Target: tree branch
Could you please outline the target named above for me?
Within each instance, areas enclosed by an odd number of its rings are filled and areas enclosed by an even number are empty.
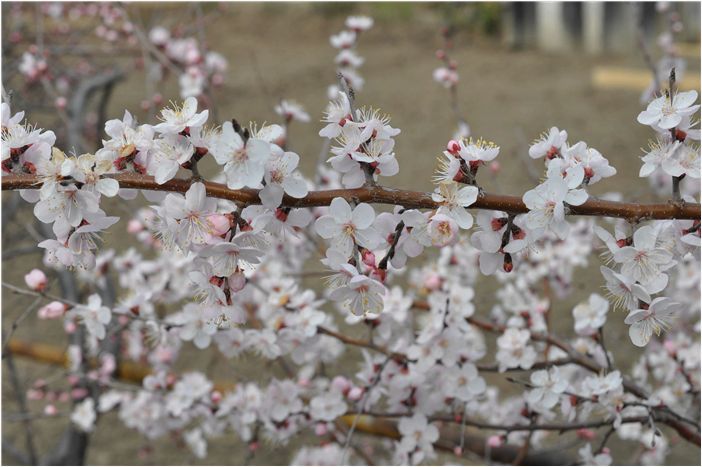
[[[441,204],[433,200],[430,193],[396,189],[378,186],[350,189],[340,189],[309,192],[306,197],[298,199],[284,195],[282,207],[305,207],[328,206],[334,198],[341,197],[349,201],[354,200],[367,203],[399,205],[409,208],[437,209]],[[578,215],[621,218],[638,221],[648,219],[700,219],[700,203],[686,203],[682,205],[671,203],[644,204],[617,202],[591,198],[582,205],[569,207],[571,214]],[[153,177],[131,173],[112,174],[110,177],[118,180],[121,188],[126,188],[185,193],[190,187],[191,181],[184,179],[174,179],[160,185],[155,182]],[[495,210],[513,213],[525,213],[529,211],[520,197],[485,193],[469,208]],[[208,196],[215,198],[228,200],[243,204],[256,205],[261,204],[257,189],[230,190],[223,184],[204,181]],[[38,189],[42,182],[37,177],[30,175],[12,175],[2,176],[2,190]]]

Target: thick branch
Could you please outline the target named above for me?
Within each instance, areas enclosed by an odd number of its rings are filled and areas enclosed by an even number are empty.
[[[305,207],[328,206],[334,198],[341,197],[349,201],[353,200],[369,203],[398,205],[408,208],[437,209],[440,204],[432,200],[430,193],[374,186],[351,189],[342,189],[318,191],[311,191],[305,198],[297,199],[284,195],[283,207]],[[608,201],[591,198],[581,206],[570,206],[570,213],[577,215],[623,218],[633,220],[656,219],[700,219],[700,204],[694,203],[677,204],[669,203],[643,204]],[[185,193],[190,187],[191,180],[181,179],[173,179],[159,186],[152,177],[131,173],[123,173],[111,176],[120,182],[120,188],[126,188]],[[484,193],[470,208],[505,211],[512,213],[524,213],[529,211],[520,197]],[[211,182],[204,182],[209,196],[239,203],[252,205],[261,203],[256,189],[231,190],[222,184]],[[41,183],[37,177],[29,175],[14,175],[2,176],[2,190],[13,190],[38,188]]]

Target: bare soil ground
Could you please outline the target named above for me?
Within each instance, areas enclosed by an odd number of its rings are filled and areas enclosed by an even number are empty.
[[[594,195],[620,190],[628,200],[650,199],[647,182],[638,178],[640,148],[645,146],[651,132],[634,121],[640,109],[639,90],[621,91],[595,89],[590,83],[592,67],[606,65],[644,67],[637,51],[627,56],[588,57],[580,53],[550,55],[535,51],[512,51],[500,46],[499,40],[459,31],[452,54],[459,64],[461,79],[459,90],[460,106],[475,135],[501,145],[501,173],[496,179],[483,175],[482,185],[487,191],[518,195],[536,184],[527,174],[524,157],[530,141],[554,124],[569,131],[571,141],[584,140],[602,152],[618,170],[618,175],[595,186]],[[335,9],[277,3],[265,5],[231,4],[222,12],[207,15],[206,39],[209,47],[224,54],[231,63],[225,86],[215,92],[219,122],[234,117],[241,121],[278,121],[272,109],[280,98],[292,98],[303,104],[312,116],[313,123],[292,125],[290,147],[301,155],[302,171],[312,176],[321,145],[316,122],[326,104],[326,87],[335,81],[334,54],[327,37],[342,29],[345,16]],[[358,51],[366,60],[361,70],[367,84],[358,94],[358,104],[379,107],[392,116],[393,126],[403,129],[395,147],[402,172],[384,184],[416,190],[431,190],[431,177],[438,155],[455,129],[447,91],[432,81],[432,71],[438,64],[433,52],[441,45],[439,9],[422,5],[396,7],[365,5],[351,7],[353,12],[368,12],[376,17],[376,26],[361,38]],[[207,460],[195,460],[188,450],[169,439],[153,442],[153,453],[144,459],[137,454],[148,442],[125,428],[114,414],[102,418],[89,448],[88,464],[241,464],[248,461],[245,446],[232,437],[210,442]],[[181,368],[212,368],[210,374],[224,375],[224,379],[243,380],[256,368],[260,379],[281,376],[275,366],[260,372],[260,361],[245,356],[234,366],[209,352],[182,353]],[[593,284],[600,284],[599,259],[593,256],[589,267],[577,275],[574,294],[556,306],[555,325],[566,334],[572,327],[571,307],[588,296]],[[126,107],[142,118],[138,104],[144,96],[143,76],[136,72],[117,88],[110,105],[109,118],[119,118]],[[64,345],[58,323],[41,322],[32,315],[24,321],[14,336]],[[9,225],[3,226],[3,251],[33,244],[26,231],[31,212],[26,209]],[[22,285],[22,276],[32,268],[40,266],[40,254],[30,254],[2,261],[3,281]],[[295,446],[263,445],[250,464],[286,464]],[[31,299],[3,292],[2,317],[4,330],[31,304]],[[34,424],[40,450],[45,453],[55,442],[64,425],[51,420],[39,420]],[[625,345],[623,366],[637,358],[639,350],[627,343],[624,327],[611,326],[606,337],[613,347]],[[39,377],[50,378],[59,370],[17,359],[24,384]],[[493,301],[494,282],[482,281],[476,296],[477,314],[487,314]],[[185,11],[185,7],[145,7],[144,15],[168,21]],[[673,463],[699,463],[699,450],[683,447],[668,459]],[[124,220],[105,238],[107,247],[125,249]],[[18,411],[3,367],[3,415]],[[20,424],[4,421],[3,435],[21,447]],[[629,445],[615,445],[614,455],[617,462],[627,462]],[[176,84],[172,82],[162,92],[166,100],[179,98]],[[699,74],[699,60],[689,64],[689,73]],[[42,404],[31,403],[32,411],[41,411]],[[30,114],[28,119],[42,122],[42,116]],[[342,365],[353,371],[353,360]]]

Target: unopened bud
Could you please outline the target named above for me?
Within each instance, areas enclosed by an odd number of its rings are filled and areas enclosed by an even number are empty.
[[[226,215],[220,214],[213,214],[207,217],[208,223],[212,226],[214,233],[217,237],[225,234],[229,231],[230,227],[230,219]]]
[[[491,448],[497,448],[503,445],[503,440],[501,436],[497,435],[493,435],[489,437],[487,441],[487,445]]]
[[[131,234],[137,233],[142,231],[144,228],[143,224],[139,221],[135,219],[133,219],[128,222],[127,228],[127,232]]]
[[[351,400],[354,401],[360,400],[364,392],[362,388],[358,387],[354,387],[349,390],[347,398]]]
[[[58,301],[54,301],[42,307],[38,311],[38,317],[41,319],[54,319],[62,317],[67,309],[66,305]]]
[[[453,155],[457,155],[460,150],[460,145],[457,141],[453,140],[450,140],[447,145],[447,151]]]
[[[374,268],[376,264],[376,260],[375,256],[373,252],[367,249],[363,249],[361,254],[363,263],[370,267]]]
[[[46,288],[47,282],[47,278],[43,271],[38,269],[34,269],[24,276],[25,282],[29,288],[36,291],[41,292]]]
[[[239,292],[245,287],[246,283],[246,278],[244,274],[241,270],[238,270],[228,278],[229,289],[233,292]]]

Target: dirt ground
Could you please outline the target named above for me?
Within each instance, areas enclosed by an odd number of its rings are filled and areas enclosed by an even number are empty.
[[[225,55],[230,64],[225,86],[215,92],[218,121],[234,118],[240,121],[277,122],[273,107],[281,97],[301,102],[313,118],[310,124],[292,124],[290,148],[300,154],[303,173],[312,175],[322,142],[317,121],[327,102],[326,87],[335,81],[334,54],[327,37],[341,30],[346,13],[368,13],[376,18],[375,27],[361,38],[358,52],[366,60],[360,72],[367,82],[357,98],[358,105],[371,105],[391,114],[393,126],[403,129],[395,145],[401,173],[383,184],[415,190],[432,190],[431,177],[438,155],[455,129],[447,91],[432,81],[432,71],[440,64],[433,54],[441,44],[442,8],[421,5],[364,5],[327,7],[298,4],[231,4],[215,14],[205,6],[207,46]],[[459,104],[475,135],[499,144],[501,171],[497,179],[481,178],[487,191],[518,195],[536,184],[525,171],[524,158],[530,141],[553,124],[568,130],[571,142],[582,140],[601,151],[618,171],[617,175],[594,186],[594,196],[617,190],[632,201],[650,198],[647,182],[638,178],[641,150],[651,135],[649,130],[636,122],[640,90],[616,91],[593,88],[590,75],[595,66],[626,66],[645,69],[638,51],[627,55],[589,57],[579,53],[550,55],[531,50],[508,50],[498,40],[463,29],[458,31],[452,56],[460,64]],[[154,465],[159,464],[241,464],[248,461],[245,447],[232,437],[210,442],[208,459],[200,461],[168,438],[154,443],[152,455],[139,458],[138,451],[148,443],[124,427],[115,415],[103,417],[89,447],[88,464]],[[565,335],[572,327],[571,307],[588,296],[594,282],[599,285],[599,259],[592,257],[589,267],[577,275],[574,293],[556,307],[564,314],[554,320]],[[136,72],[117,87],[109,108],[109,118],[119,118],[126,107],[144,120],[138,104],[144,96],[144,77]],[[182,368],[201,368],[212,363],[213,374],[226,374],[240,380],[248,370],[261,366],[253,357],[242,357],[234,375],[230,365],[206,352],[182,353]],[[64,344],[56,323],[41,322],[32,314],[22,323],[15,337]],[[3,225],[3,251],[32,245],[33,240],[25,233],[32,220],[26,207],[10,225]],[[2,260],[3,281],[21,285],[25,272],[40,265],[40,255],[35,253]],[[33,300],[3,292],[2,317],[5,331]],[[249,462],[253,464],[286,464],[294,447],[265,445]],[[39,420],[34,424],[40,450],[45,453],[55,442],[64,425],[51,420]],[[41,376],[48,379],[59,370],[16,359],[24,384]],[[482,281],[476,295],[477,314],[487,314],[493,301],[494,283]],[[165,23],[186,11],[184,6],[145,7],[144,18],[162,18]],[[683,446],[667,460],[674,464],[699,463],[699,450]],[[18,412],[3,366],[3,414]],[[106,238],[106,247],[124,248],[123,221]],[[21,447],[20,424],[4,421],[3,435]],[[624,327],[612,326],[607,332],[610,343],[626,339]],[[615,461],[626,462],[630,445],[615,444]],[[172,80],[162,92],[166,100],[179,98],[176,84]],[[637,358],[638,350],[628,345],[627,356],[622,366]],[[689,62],[688,73],[699,74],[699,60]],[[43,121],[45,116],[29,114],[30,121]],[[262,377],[267,378],[278,371],[272,366]],[[351,359],[342,364],[352,370],[355,364]],[[31,404],[33,411],[41,411],[41,404]],[[3,205],[11,198],[3,192]]]

